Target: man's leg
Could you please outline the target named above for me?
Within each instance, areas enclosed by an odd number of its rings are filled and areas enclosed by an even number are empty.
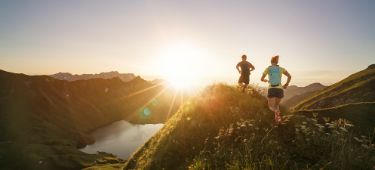
[[[241,90],[242,90],[243,84],[242,82],[238,82],[238,89]]]
[[[242,92],[245,92],[246,88],[247,88],[248,84],[244,84],[242,90]]]

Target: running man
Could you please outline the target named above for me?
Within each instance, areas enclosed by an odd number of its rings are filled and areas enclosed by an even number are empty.
[[[250,73],[251,71],[255,70],[255,68],[251,63],[247,61],[247,57],[246,55],[242,55],[242,61],[240,62],[236,65],[236,69],[237,69],[240,75],[240,77],[238,81],[239,86],[242,87],[242,92],[245,92],[245,90],[247,87],[249,83],[249,79]]]
[[[271,60],[271,66],[265,69],[261,78],[261,81],[270,83],[269,84],[268,93],[268,105],[271,111],[275,112],[275,119],[276,123],[281,123],[282,119],[281,118],[280,110],[279,106],[280,102],[284,95],[283,89],[287,88],[291,80],[291,76],[287,71],[287,70],[283,68],[278,65],[279,57],[280,56],[273,56]],[[287,78],[287,82],[283,85],[282,86],[281,79],[283,73]],[[268,74],[268,80],[264,79]]]

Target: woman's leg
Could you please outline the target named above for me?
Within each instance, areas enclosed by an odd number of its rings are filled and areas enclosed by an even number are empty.
[[[279,107],[281,100],[281,98],[275,98],[274,109],[275,107],[275,112],[280,112],[280,107]]]
[[[282,121],[281,116],[280,109],[279,105],[280,105],[281,98],[275,98],[275,119],[277,123],[280,123]]]
[[[268,105],[270,110],[274,112],[275,112],[275,99],[277,98],[271,97],[273,98],[268,98]]]

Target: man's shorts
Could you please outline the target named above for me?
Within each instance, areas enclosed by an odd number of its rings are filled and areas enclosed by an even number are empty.
[[[249,84],[249,76],[251,75],[241,75],[238,81],[238,83],[243,83],[247,85]]]
[[[284,97],[284,93],[283,89],[279,88],[269,88],[268,91],[268,97],[271,98],[275,97],[278,98],[282,98]]]

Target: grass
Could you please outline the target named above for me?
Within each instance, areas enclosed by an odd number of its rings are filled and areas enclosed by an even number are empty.
[[[221,129],[215,138],[206,138],[205,147],[189,166],[189,169],[372,169],[375,164],[375,147],[370,138],[365,136],[359,137],[355,136],[350,130],[351,125],[342,121],[328,122],[324,124],[318,123],[316,119],[311,119],[301,116],[291,116],[289,121],[285,126],[277,127],[264,126],[259,120],[242,120]]]

